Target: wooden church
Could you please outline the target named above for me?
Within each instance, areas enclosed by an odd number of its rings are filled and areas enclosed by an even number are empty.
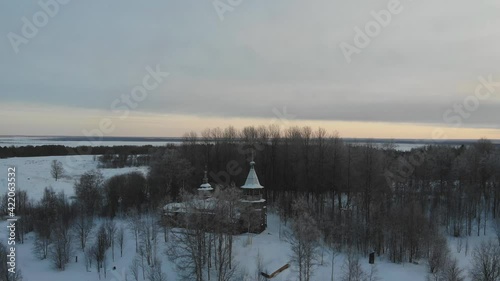
[[[248,175],[244,184],[240,188],[242,194],[232,216],[236,219],[233,222],[237,233],[244,233],[248,232],[255,233],[261,233],[267,228],[267,206],[263,194],[264,187],[260,184],[255,168],[255,163],[252,158]],[[219,219],[215,215],[214,209],[217,204],[221,204],[213,197],[215,190],[209,182],[206,170],[204,176],[201,186],[197,190],[198,194],[197,198],[187,202],[170,203],[165,205],[163,209],[163,222],[172,227],[185,227],[183,222],[188,221],[186,218],[193,215],[196,211],[198,215],[202,214],[207,221]]]
[[[244,185],[240,187],[243,191],[243,196],[241,200],[244,215],[245,213],[247,217],[242,220],[242,222],[247,223],[247,232],[257,232],[259,233],[265,230],[267,226],[267,208],[266,201],[263,196],[263,192],[264,186],[261,185],[254,167],[255,167],[255,163],[252,158],[252,160],[250,163],[250,169]]]

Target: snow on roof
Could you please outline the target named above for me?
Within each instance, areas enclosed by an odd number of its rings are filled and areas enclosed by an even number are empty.
[[[186,204],[183,202],[179,203],[172,203],[166,204],[163,208],[164,211],[169,212],[186,212],[187,210]]]
[[[253,161],[251,162],[250,163],[250,170],[245,183],[242,187],[242,188],[247,189],[260,189],[264,188],[260,183],[257,175],[254,168],[255,162]]]
[[[240,200],[240,202],[247,203],[263,203],[267,201],[264,199],[260,199],[258,200]]]
[[[204,174],[203,182],[198,189],[200,191],[211,191],[213,190],[212,186],[208,183],[208,179],[207,172],[205,169]]]
[[[212,198],[207,198],[209,199],[194,199],[190,201],[186,202],[172,203],[166,204],[162,209],[166,212],[181,213],[192,212],[195,210],[201,211],[206,210],[214,209],[216,201]]]
[[[201,184],[199,188],[198,189],[198,190],[203,191],[210,191],[214,190],[212,186],[208,183],[205,183]]]
[[[219,201],[213,198],[208,198],[206,199],[193,199],[189,201],[184,202],[172,203],[166,204],[163,209],[165,215],[172,215],[173,213],[177,213],[192,214],[196,213],[201,214],[214,214],[217,204],[228,204],[231,202],[225,201]],[[241,214],[238,208],[233,209],[234,220],[240,218]]]

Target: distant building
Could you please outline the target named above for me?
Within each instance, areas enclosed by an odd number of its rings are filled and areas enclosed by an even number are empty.
[[[234,227],[238,233],[252,232],[253,233],[259,233],[265,230],[267,226],[267,210],[266,201],[263,197],[263,187],[260,183],[254,167],[256,163],[252,160],[250,163],[250,169],[245,184],[241,186],[242,194],[237,207],[232,214]],[[174,227],[185,227],[186,216],[192,216],[195,212],[202,215],[206,220],[216,220],[215,213],[215,207],[218,202],[214,195],[215,190],[208,181],[207,171],[205,171],[203,181],[198,190],[198,198],[192,200],[188,202],[169,203],[165,205],[163,209],[164,214],[163,222]],[[225,192],[221,190],[218,192]]]

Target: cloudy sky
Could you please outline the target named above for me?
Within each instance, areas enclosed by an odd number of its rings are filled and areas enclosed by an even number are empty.
[[[149,1],[115,0],[70,1],[43,0],[39,3],[53,3],[45,8],[36,1],[1,1],[0,10],[0,135],[82,135],[106,127],[105,136],[179,136],[188,131],[214,127],[279,124],[283,126],[306,125],[338,131],[342,137],[430,138],[438,128],[448,138],[500,138],[500,2],[496,0],[412,0],[401,0],[398,4],[389,0],[362,1],[358,0],[215,0],[153,0]],[[365,34],[367,25],[380,27],[363,47],[356,43],[357,27]],[[398,7],[384,26],[374,23],[374,15],[389,7]],[[356,49],[348,61],[341,48],[342,43]],[[155,81],[150,72],[157,72]]]

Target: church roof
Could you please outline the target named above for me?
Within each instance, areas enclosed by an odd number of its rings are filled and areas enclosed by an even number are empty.
[[[244,185],[243,184],[242,188],[247,189],[260,189],[264,188],[260,183],[257,175],[254,168],[255,163],[256,162],[252,161],[250,163],[250,170]]]
[[[204,175],[203,182],[198,189],[200,191],[211,191],[213,190],[212,186],[208,183],[207,171],[205,169]]]

